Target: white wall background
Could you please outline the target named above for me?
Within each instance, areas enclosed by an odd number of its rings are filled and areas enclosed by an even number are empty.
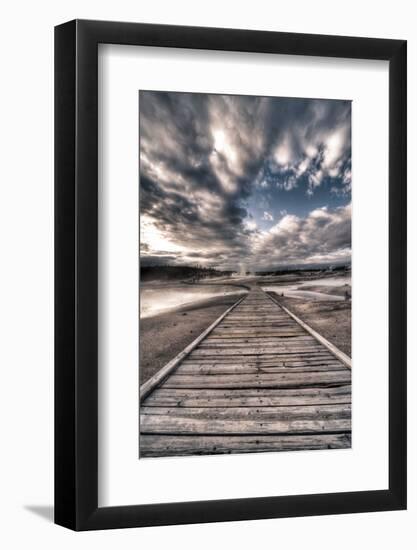
[[[414,156],[417,146],[416,120],[417,74],[417,21],[412,1],[385,2],[357,1],[337,3],[332,0],[273,2],[266,0],[230,2],[215,0],[206,3],[181,0],[154,0],[147,2],[116,0],[40,0],[33,2],[16,0],[2,7],[1,44],[0,129],[1,143],[0,182],[0,236],[1,240],[0,331],[0,420],[0,491],[1,545],[8,549],[31,547],[48,549],[89,548],[93,545],[105,548],[208,548],[276,546],[296,548],[349,549],[371,545],[380,549],[395,547],[415,548],[417,540],[417,506],[416,343],[416,286],[411,284],[409,290],[409,511],[401,512],[170,527],[75,534],[52,524],[53,466],[53,103],[53,26],[73,18],[82,18],[244,28],[408,39],[409,57],[409,281],[414,282],[417,276],[416,166]]]

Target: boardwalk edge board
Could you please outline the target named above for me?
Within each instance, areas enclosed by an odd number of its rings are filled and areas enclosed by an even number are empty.
[[[174,370],[197,346],[226,316],[246,298],[247,294],[245,294],[240,298],[220,316],[203,332],[181,352],[163,367],[159,371],[140,387],[140,401],[144,400],[151,392],[171,374]]]
[[[265,294],[277,305],[281,308],[289,315],[303,328],[322,344],[335,356],[345,365],[351,370],[351,359],[343,352],[321,335],[313,329],[306,323],[299,318],[287,308],[281,304],[274,298],[268,293]]]

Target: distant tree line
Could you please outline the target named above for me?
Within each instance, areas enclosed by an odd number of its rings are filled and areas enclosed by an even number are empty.
[[[232,275],[233,271],[227,270],[222,270],[211,267],[205,267],[198,264],[194,266],[166,265],[156,265],[140,266],[140,276],[142,281],[159,280],[190,280],[195,281],[207,278]]]
[[[311,272],[311,273],[330,272],[350,272],[352,266],[348,265],[337,265],[335,266],[307,267],[305,268],[298,267],[296,268],[282,268],[274,270],[266,271],[261,271],[255,272],[255,275],[264,276],[276,276],[286,274],[296,274],[302,272],[306,273]]]

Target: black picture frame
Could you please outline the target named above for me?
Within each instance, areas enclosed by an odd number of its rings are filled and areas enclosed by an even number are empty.
[[[406,111],[406,41],[227,29],[186,27],[98,21],[74,20],[55,27],[55,523],[76,530],[85,530],[333,514],[406,509]],[[98,507],[98,313],[98,43],[168,47],[379,60],[389,61],[389,488],[385,490],[236,499],[110,507]]]

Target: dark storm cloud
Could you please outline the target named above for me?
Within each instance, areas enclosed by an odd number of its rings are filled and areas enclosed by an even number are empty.
[[[308,246],[305,242],[291,245],[291,255],[283,251],[289,248],[289,240],[274,238],[258,229],[256,216],[249,205],[256,194],[263,209],[262,219],[271,222],[275,218],[268,210],[268,206],[279,202],[278,194],[299,190],[306,201],[325,185],[329,195],[346,197],[346,204],[350,199],[350,102],[157,92],[140,92],[140,200],[141,220],[148,225],[145,255],[163,256],[161,252],[166,241],[171,243],[173,250],[170,254],[180,261],[189,262],[193,260],[235,268],[241,262],[259,263],[255,249],[261,250],[260,241],[269,242],[270,248],[279,245],[279,255],[272,248],[269,252],[270,261],[287,261],[285,257],[300,254],[299,261],[307,261],[311,254],[332,255],[337,247],[341,249],[350,238],[350,228],[332,226],[332,231],[345,235],[338,241],[319,230],[320,235],[329,239],[327,245]],[[299,228],[313,224],[312,219],[306,218]],[[316,224],[326,224],[323,219]]]

